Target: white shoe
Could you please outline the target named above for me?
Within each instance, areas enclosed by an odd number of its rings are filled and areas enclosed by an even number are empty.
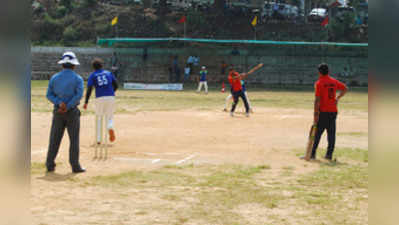
[[[246,117],[249,117],[251,115],[248,113],[246,113]]]
[[[234,113],[232,112],[230,112],[230,116],[233,117],[234,117]]]

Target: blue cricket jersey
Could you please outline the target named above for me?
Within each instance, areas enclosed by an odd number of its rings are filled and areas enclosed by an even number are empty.
[[[206,81],[207,70],[201,70],[200,73],[200,80],[201,82]]]
[[[93,86],[95,87],[96,98],[102,97],[105,96],[115,96],[115,95],[112,83],[116,80],[113,74],[110,72],[106,70],[101,69],[94,72],[89,76],[87,85],[88,87]]]

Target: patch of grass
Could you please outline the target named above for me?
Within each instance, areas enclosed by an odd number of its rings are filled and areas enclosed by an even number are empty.
[[[330,166],[322,164],[319,170],[310,174],[304,175],[297,180],[298,183],[285,188],[294,192],[294,198],[298,204],[310,210],[308,218],[312,220],[316,216],[318,221],[329,221],[329,224],[365,224],[368,218],[360,217],[358,213],[362,204],[367,204],[368,198],[363,197],[368,195],[368,167],[363,165],[340,165]],[[362,209],[362,211],[367,210],[368,209]]]
[[[368,188],[368,167],[362,166],[340,166],[336,167],[326,166],[322,166],[317,172],[299,179],[297,180],[301,184],[307,185],[318,186],[324,188],[330,188],[351,189],[355,188],[366,189]]]
[[[134,214],[136,215],[147,215],[148,213],[144,211],[139,211]]]
[[[271,166],[267,165],[261,165],[256,167],[262,170],[267,170],[271,169]]]
[[[366,163],[368,162],[368,151],[367,149],[353,148],[336,148],[334,151],[334,157],[339,158],[337,159],[343,158]],[[317,154],[318,154],[319,157],[324,156],[326,153],[326,149],[320,149]]]
[[[334,156],[332,157],[340,159],[342,158],[361,162],[368,163],[368,153],[369,153],[367,149],[353,148],[343,148],[339,147],[341,148],[336,148],[334,151]],[[317,156],[318,158],[323,157],[326,153],[326,149],[322,148],[324,149],[318,149],[317,152]],[[295,149],[294,151],[296,156],[300,157],[304,155],[304,149]]]
[[[31,163],[31,174],[37,174],[42,173],[46,171],[46,167],[44,163],[32,162]]]
[[[165,186],[180,185],[189,184],[195,182],[195,178],[181,173],[172,172],[172,171],[155,170],[155,171],[146,172],[140,171],[133,171],[121,173],[121,174],[105,176],[96,176],[86,183],[88,185],[118,186],[134,186],[138,187],[143,186]]]
[[[362,207],[368,200],[368,168],[366,164],[321,163],[319,169],[309,174],[305,174],[288,180],[275,177],[276,181],[271,180],[266,184],[258,182],[259,176],[266,180],[268,173],[265,171],[271,168],[267,165],[249,166],[228,164],[224,165],[197,165],[167,166],[149,171],[132,171],[115,175],[91,177],[86,179],[87,185],[98,185],[122,193],[126,190],[134,188],[141,190],[155,190],[159,193],[160,199],[165,200],[170,204],[185,205],[168,218],[169,224],[187,224],[195,221],[201,224],[250,224],[237,209],[242,205],[254,205],[261,210],[275,209],[280,210],[301,210],[300,220],[296,220],[296,215],[294,211],[291,218],[273,213],[267,217],[271,224],[290,224],[294,222],[301,224],[301,220],[316,222],[311,224],[323,224],[323,221],[329,221],[329,224],[365,224],[365,219],[358,212],[366,213]],[[155,203],[150,209],[162,210],[159,213],[165,213],[165,203]],[[291,172],[296,168],[292,166],[282,167],[282,171]],[[143,209],[135,215],[147,215],[147,209]],[[120,198],[128,198],[130,195],[119,195]],[[261,224],[262,218],[258,218],[254,220]],[[85,183],[84,179],[77,182]],[[285,175],[280,173],[280,177]]]
[[[271,169],[269,165],[252,166],[230,165],[218,165],[194,166],[189,164],[184,166],[166,166],[162,168],[151,171],[132,171],[115,175],[94,177],[89,180],[88,185],[99,185],[111,188],[159,188],[166,194],[162,194],[160,198],[172,202],[179,202],[184,201],[184,197],[188,194],[190,198],[196,198],[199,202],[179,211],[184,215],[183,220],[189,216],[190,220],[206,221],[206,224],[246,224],[240,216],[231,211],[240,204],[253,203],[257,203],[268,208],[274,208],[278,206],[280,200],[285,198],[283,195],[272,193],[257,184],[254,176],[265,170]],[[184,191],[177,194],[175,189],[176,185],[190,191]],[[180,220],[175,224],[182,224]],[[198,190],[194,192],[191,190]]]
[[[185,164],[180,166],[178,165],[167,165],[163,167],[166,169],[176,169],[180,170],[194,168],[194,164],[192,163],[188,164]]]
[[[178,201],[182,198],[180,196],[173,194],[167,194],[162,196],[161,195],[161,199],[167,200],[170,201]]]
[[[337,136],[348,136],[359,137],[363,137],[368,136],[368,133],[366,132],[339,132],[338,131]]]

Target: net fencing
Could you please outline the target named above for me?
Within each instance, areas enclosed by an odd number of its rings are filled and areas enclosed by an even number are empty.
[[[305,42],[270,41],[260,40],[226,40],[179,38],[113,38],[111,39],[98,39],[97,45],[112,48],[121,65],[120,70],[121,79],[126,82],[161,83],[167,83],[196,82],[200,68],[205,65],[208,72],[208,82],[218,84],[227,80],[227,70],[222,69],[223,62],[228,65],[233,64],[240,71],[247,71],[257,63],[264,63],[264,67],[248,78],[247,82],[255,84],[290,85],[312,85],[317,78],[317,65],[323,62],[330,64],[332,71],[332,75],[352,86],[368,86],[368,43]],[[187,80],[184,80],[184,67],[191,67],[190,75]],[[198,58],[198,63],[191,63],[190,58]]]

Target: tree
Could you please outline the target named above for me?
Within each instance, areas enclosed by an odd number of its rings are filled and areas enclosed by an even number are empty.
[[[342,18],[337,18],[331,19],[328,26],[328,30],[330,35],[329,39],[331,39],[331,41],[354,42],[358,42],[359,40],[358,34],[359,28],[359,24],[358,26],[355,22],[356,17],[354,13],[350,12],[347,12],[342,15]]]
[[[70,0],[61,0],[60,3],[61,5],[65,7],[68,11],[69,12],[71,12],[73,7],[72,5],[72,1]]]

